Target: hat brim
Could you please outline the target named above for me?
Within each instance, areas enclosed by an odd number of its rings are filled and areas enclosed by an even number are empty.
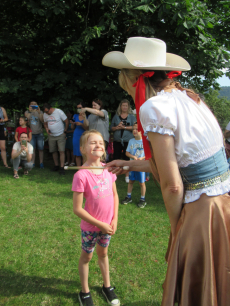
[[[109,67],[119,69],[130,69],[151,70],[160,70],[171,71],[176,70],[183,71],[187,71],[191,70],[191,68],[188,62],[183,58],[177,55],[169,53],[166,53],[166,65],[164,66],[141,66],[141,64],[137,65],[133,65],[127,58],[124,53],[117,51],[113,51],[108,53],[104,56],[102,60],[102,64]]]

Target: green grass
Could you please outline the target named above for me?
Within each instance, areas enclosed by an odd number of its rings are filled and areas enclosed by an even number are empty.
[[[73,214],[71,185],[74,171],[67,172],[65,176],[50,172],[49,167],[53,167],[53,162],[50,160],[45,163],[46,168],[42,170],[36,168],[31,171],[28,176],[22,176],[22,170],[19,171],[20,180],[13,179],[12,169],[6,169],[0,165],[0,183],[1,189],[0,200],[0,305],[78,305],[77,294],[81,288],[78,273],[78,261],[81,250],[80,219]],[[137,182],[134,186],[132,197],[133,203],[126,205],[120,205],[118,228],[116,235],[112,237],[109,253],[111,284],[116,286],[116,291],[121,301],[121,305],[138,306],[160,305],[162,296],[162,285],[166,271],[166,264],[164,258],[167,246],[169,231],[169,222],[159,188],[154,183],[152,179],[146,183],[147,188],[146,199],[148,204],[144,209],[140,209],[136,206],[141,192]],[[90,265],[89,285],[96,306],[102,306],[107,305],[101,293],[102,280],[95,253]],[[124,176],[118,176],[117,187],[120,200],[125,197],[127,190],[127,185],[124,180]]]

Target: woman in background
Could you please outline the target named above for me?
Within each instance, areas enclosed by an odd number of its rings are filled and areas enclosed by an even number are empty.
[[[74,112],[71,110],[69,110],[66,115],[67,115],[68,121],[69,119],[69,124],[68,128],[66,132],[66,145],[65,149],[66,153],[66,160],[67,160],[65,164],[66,166],[69,165],[70,167],[75,165],[74,159],[73,148],[73,139],[74,127],[72,127],[72,123],[70,122],[73,118]]]
[[[74,129],[73,138],[73,154],[75,157],[77,166],[81,166],[82,164],[82,157],[80,149],[80,138],[83,133],[87,127],[86,126],[84,122],[84,120],[86,117],[85,113],[81,111],[83,107],[83,103],[79,103],[77,106],[77,114],[74,114],[73,118],[74,119],[70,121],[71,123],[71,128]]]
[[[117,109],[117,112],[114,116],[111,123],[111,130],[113,133],[113,142],[114,152],[113,159],[120,159],[129,160],[129,159],[126,155],[126,149],[128,145],[129,140],[134,137],[132,131],[134,122],[136,122],[136,119],[132,112],[129,101],[127,99],[123,99],[120,103]],[[125,180],[128,184],[129,182],[129,173],[126,173]]]
[[[106,151],[108,146],[109,140],[109,119],[108,112],[104,109],[103,108],[103,102],[99,99],[97,98],[92,101],[92,108],[82,108],[81,114],[83,115],[86,111],[90,113],[89,117],[87,119],[85,115],[85,119],[84,122],[89,130],[94,129],[98,131],[102,134],[102,135],[105,142]]]
[[[8,121],[8,117],[6,111],[3,107],[0,107],[0,143],[1,157],[3,161],[4,167],[9,168],[10,168],[7,163],[6,146],[6,138],[4,132],[4,127],[6,122]]]

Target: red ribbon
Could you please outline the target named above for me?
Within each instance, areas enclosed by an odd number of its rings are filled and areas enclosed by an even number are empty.
[[[172,71],[166,74],[169,79],[171,79],[181,75],[183,73],[180,71]]]
[[[146,160],[150,158],[151,158],[151,152],[149,143],[146,136],[144,136],[144,131],[140,122],[139,113],[140,108],[143,103],[144,105],[145,99],[146,101],[145,94],[145,86],[144,77],[151,77],[154,75],[154,71],[150,72],[147,72],[143,74],[140,75],[136,83],[132,85],[134,86],[132,87],[136,87],[135,98],[136,116],[137,116],[138,130],[141,131],[143,144],[145,154],[145,158]]]

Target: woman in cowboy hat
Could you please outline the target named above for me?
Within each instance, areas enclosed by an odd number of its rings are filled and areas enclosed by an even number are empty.
[[[163,41],[153,38],[134,37],[128,39],[124,53],[120,52],[111,52],[105,55],[102,62],[106,66],[121,69],[119,80],[120,86],[132,96],[135,102],[140,129],[144,135],[143,139],[146,161],[113,161],[107,165],[116,173],[121,173],[120,167],[129,166],[130,171],[143,171],[147,172],[151,169],[155,177],[159,182],[171,226],[171,237],[167,257],[168,265],[162,302],[162,306],[173,306],[175,302],[183,306],[223,306],[230,305],[230,198],[227,193],[229,189],[230,175],[224,149],[222,133],[216,119],[208,108],[192,90],[185,89],[171,79],[182,72],[190,70],[189,64],[183,58],[173,54],[166,53],[166,45]]]

